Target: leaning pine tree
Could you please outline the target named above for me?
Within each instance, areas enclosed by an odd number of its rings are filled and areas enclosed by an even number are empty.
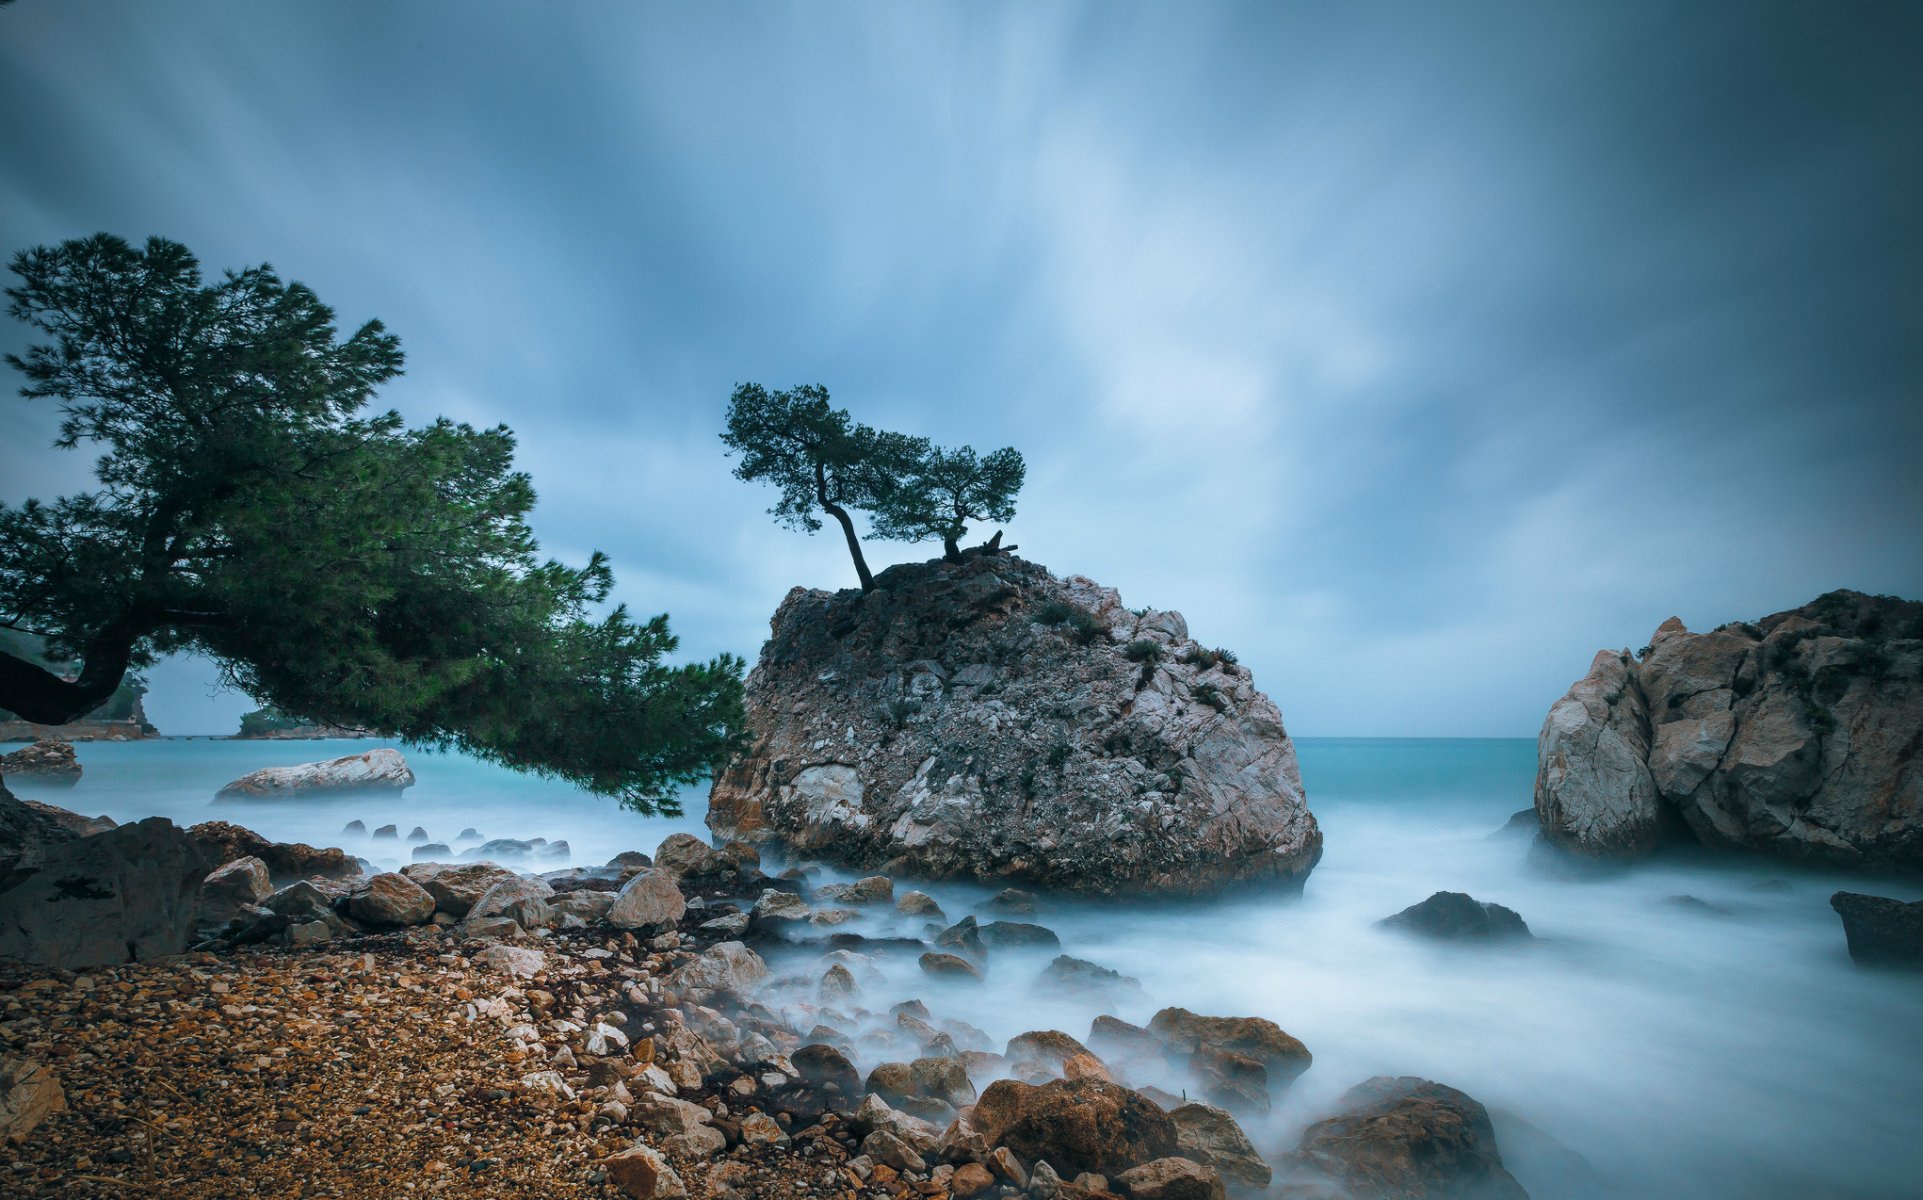
[[[741,661],[727,654],[704,663],[669,665],[677,644],[664,615],[637,622],[621,607],[595,617],[613,586],[609,562],[597,552],[580,568],[541,559],[526,517],[536,498],[528,477],[512,469],[513,435],[444,420],[409,430],[396,413],[364,413],[375,388],[401,373],[400,343],[373,320],[343,338],[315,293],[261,265],[206,283],[187,248],[158,238],[141,248],[101,235],[17,254],[8,312],[47,338],[6,361],[25,376],[24,397],[55,399],[63,413],[57,447],[100,446],[97,492],[0,507],[0,625],[44,636],[51,655],[77,665],[73,679],[0,651],[0,708],[46,725],[76,720],[111,696],[124,678],[169,651],[209,655],[232,681],[277,710],[330,724],[365,727],[424,745],[458,748],[510,767],[564,779],[644,811],[675,811],[674,788],[702,777],[731,753],[742,725]]]

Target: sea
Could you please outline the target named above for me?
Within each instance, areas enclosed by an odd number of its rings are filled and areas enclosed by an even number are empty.
[[[1245,893],[1209,903],[1043,897],[1035,920],[1059,933],[1063,951],[1141,981],[1117,1002],[1037,997],[1032,985],[1054,952],[997,952],[981,985],[934,984],[905,952],[875,955],[861,1002],[880,1015],[899,1000],[923,999],[938,1017],[965,1020],[998,1042],[1035,1028],[1082,1036],[1102,1011],[1139,1023],[1170,1004],[1207,1014],[1269,1017],[1309,1046],[1315,1062],[1266,1115],[1244,1121],[1261,1152],[1275,1160],[1350,1087],[1375,1075],[1417,1075],[1463,1089],[1490,1109],[1506,1163],[1535,1200],[1605,1196],[1807,1200],[1923,1196],[1923,978],[1854,966],[1828,897],[1839,888],[1923,899],[1916,880],[1863,879],[1745,856],[1668,859],[1598,878],[1571,878],[1541,866],[1526,835],[1501,830],[1531,800],[1533,740],[1297,739],[1308,800],[1325,834],[1325,853],[1300,895]],[[18,793],[122,822],[160,814],[184,825],[217,818],[244,824],[271,838],[339,846],[389,870],[410,859],[409,831],[449,844],[469,828],[484,837],[565,841],[567,858],[512,864],[528,869],[603,862],[624,849],[651,852],[670,832],[704,833],[705,788],[687,789],[678,816],[642,816],[558,782],[521,775],[460,755],[403,747],[419,782],[400,796],[214,803],[220,786],[258,767],[313,761],[390,743],[370,741],[161,740],[77,744],[85,778],[71,789],[8,781]],[[1376,922],[1443,889],[1516,909],[1536,939],[1497,949],[1431,944],[1376,927]],[[901,880],[935,896],[951,920],[983,909],[990,886]],[[872,912],[846,928],[877,934],[920,934],[923,921]],[[776,970],[805,984],[817,951],[774,955]],[[395,840],[342,834],[350,821],[398,827]],[[826,868],[820,881],[854,876]]]

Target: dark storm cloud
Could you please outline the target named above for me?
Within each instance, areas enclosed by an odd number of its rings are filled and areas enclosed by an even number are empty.
[[[691,652],[753,651],[787,586],[853,582],[834,542],[777,531],[760,513],[769,498],[731,480],[714,434],[732,383],[821,381],[870,421],[1028,454],[1032,480],[1010,536],[1042,562],[1118,585],[1129,603],[1182,608],[1199,636],[1239,649],[1302,733],[1526,734],[1599,644],[1638,644],[1672,611],[1695,626],[1774,611],[1838,586],[1923,595],[1923,237],[1923,14],[1907,5],[885,6],[60,5],[29,0],[0,12],[0,229],[9,248],[103,230],[182,239],[213,268],[271,259],[356,321],[377,314],[405,339],[410,373],[384,397],[409,415],[510,423],[543,496],[536,525],[554,553],[610,550],[634,608],[670,611]],[[6,401],[5,496],[76,486],[76,467],[45,452],[50,413]],[[224,726],[176,668],[157,699],[177,729]]]

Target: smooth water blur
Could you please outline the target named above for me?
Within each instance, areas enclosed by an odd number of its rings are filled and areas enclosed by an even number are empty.
[[[1581,1174],[1531,1141],[1518,1116],[1584,1156],[1620,1196],[1793,1198],[1916,1196],[1923,1148],[1923,981],[1854,968],[1827,897],[1840,886],[1917,899],[1915,886],[1799,872],[1754,859],[1653,865],[1602,880],[1575,882],[1538,873],[1527,864],[1527,838],[1490,835],[1529,800],[1535,755],[1532,741],[1305,739],[1297,743],[1310,799],[1326,835],[1326,854],[1300,897],[1246,896],[1215,904],[1152,905],[1047,899],[1037,920],[1061,934],[1064,951],[1138,977],[1145,991],[1116,1014],[1141,1023],[1160,1006],[1272,1018],[1307,1044],[1317,1059],[1267,1121],[1249,1123],[1261,1150],[1278,1153],[1344,1089],[1374,1074],[1418,1074],[1460,1087],[1496,1111],[1506,1157],[1535,1200],[1586,1195]],[[408,752],[421,782],[400,798],[209,805],[217,787],[250,769],[344,754],[376,743],[169,741],[79,746],[87,777],[71,791],[18,790],[93,814],[236,820],[274,838],[334,844],[392,867],[407,847],[339,837],[347,820],[421,826],[443,842],[471,824],[487,837],[567,839],[576,863],[599,863],[622,849],[652,850],[671,831],[703,832],[698,792],[682,818],[642,818],[560,784],[528,779],[456,756]],[[1050,955],[1001,951],[982,986],[933,986],[906,952],[880,956],[860,1002],[877,1013],[914,996],[1003,1040],[1028,1029],[1057,1028],[1084,1037],[1097,1006],[1034,1000],[1028,986]],[[1374,929],[1373,922],[1444,888],[1514,907],[1543,941],[1514,951],[1434,946]],[[928,884],[952,920],[976,910],[993,888]],[[848,926],[866,932],[920,933],[921,923],[887,913]],[[777,970],[811,979],[821,971],[810,952],[773,956]],[[1702,911],[1670,902],[1685,893],[1727,911]]]

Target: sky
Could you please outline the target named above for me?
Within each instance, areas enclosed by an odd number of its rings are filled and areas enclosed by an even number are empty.
[[[106,232],[184,241],[211,271],[265,262],[313,287],[349,327],[376,315],[403,339],[409,370],[377,398],[418,425],[438,415],[513,427],[541,498],[532,521],[550,555],[611,554],[621,601],[670,616],[687,655],[755,654],[787,589],[855,583],[839,539],[776,528],[769,491],[734,480],[717,436],[734,385],[819,383],[866,423],[1026,455],[1029,479],[1005,538],[1033,560],[1119,588],[1126,604],[1181,610],[1199,640],[1235,649],[1299,736],[1528,736],[1600,646],[1639,646],[1672,613],[1695,629],[1786,609],[1839,586],[1923,598],[1923,10],[1916,4],[1140,3],[767,4],[173,3],[19,1],[0,14],[0,250]],[[0,381],[0,502],[85,489],[90,456],[50,450],[55,408],[14,397],[15,376]],[[167,733],[230,733],[249,699],[216,690],[210,664],[173,659],[152,672],[149,714]],[[869,541],[877,567],[939,550]],[[0,318],[0,346],[18,350],[26,331]]]

